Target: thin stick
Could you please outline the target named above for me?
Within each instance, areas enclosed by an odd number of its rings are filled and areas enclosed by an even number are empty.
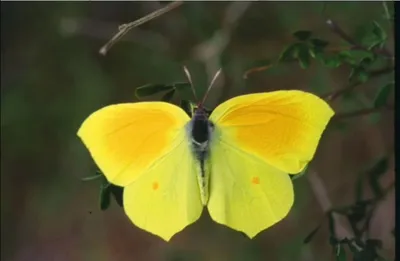
[[[220,68],[215,74],[205,94],[200,104],[203,105],[203,104],[207,97],[213,85],[220,74],[222,70],[222,68]]]
[[[388,19],[390,23],[391,20],[391,17],[389,9],[385,0],[382,1],[382,2],[386,17],[387,21]]]
[[[386,0],[383,0],[382,2],[386,17],[386,18],[388,21],[389,26],[391,31],[392,31],[392,35],[394,32],[394,27],[392,18],[387,4]]]
[[[336,120],[341,119],[345,119],[360,116],[364,115],[368,115],[374,113],[380,112],[384,110],[394,110],[389,106],[384,106],[380,108],[368,108],[362,109],[355,111],[350,112],[338,113],[335,115],[333,119]]]
[[[99,50],[99,54],[106,55],[110,48],[127,33],[133,28],[145,23],[157,17],[174,9],[183,4],[183,1],[176,1],[167,5],[163,8],[157,10],[139,19],[127,24],[123,24],[117,29],[119,30],[103,47]]]
[[[333,32],[339,36],[348,43],[353,46],[353,49],[363,50],[370,51],[356,42],[353,38],[346,33],[344,31],[337,23],[330,19],[326,20],[326,22],[327,26],[328,25],[332,32]],[[388,49],[384,48],[380,49],[376,49],[372,50],[375,54],[381,55],[388,59],[394,60],[394,56],[393,55]]]
[[[198,100],[197,97],[195,89],[192,81],[191,76],[186,66],[183,66],[184,71],[189,82],[191,86],[192,90],[193,93],[196,100],[196,101]]]
[[[331,200],[328,195],[327,191],[324,184],[322,180],[319,176],[317,172],[310,170],[307,175],[308,181],[311,187],[318,202],[324,213],[329,212],[332,208],[332,204]],[[337,215],[333,214],[333,218],[335,221],[336,226],[335,227],[335,231],[339,238],[354,238],[354,233],[348,229],[348,226],[344,222],[344,220]]]
[[[322,98],[328,101],[332,101],[336,99],[342,95],[353,90],[353,89],[362,84],[363,83],[358,81],[348,85],[348,86],[342,88],[328,93],[320,96]],[[371,71],[368,72],[371,78],[390,73],[394,71],[394,67],[393,66],[390,66]]]

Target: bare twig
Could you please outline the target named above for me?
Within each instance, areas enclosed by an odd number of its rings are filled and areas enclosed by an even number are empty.
[[[324,213],[327,213],[332,210],[333,206],[322,180],[319,176],[317,172],[310,170],[307,176],[308,181],[318,202]],[[350,231],[344,222],[344,219],[337,214],[332,212],[332,216],[335,221],[335,234],[340,238],[354,238],[354,233]]]
[[[332,101],[336,99],[344,94],[349,92],[353,90],[356,87],[362,84],[362,82],[359,81],[352,83],[345,87],[328,93],[320,96],[323,98],[328,101]],[[372,78],[380,76],[389,73],[393,72],[394,68],[395,67],[389,66],[384,68],[368,72],[369,77]]]
[[[82,18],[74,17],[65,17],[60,20],[60,32],[66,36],[82,35],[83,36],[101,40],[108,40],[111,38],[109,36],[114,32],[116,27],[118,27],[118,23],[107,22],[100,20]],[[165,37],[157,32],[153,32],[149,30],[144,30],[137,28],[131,30],[135,32],[127,35],[119,40],[122,41],[130,42],[144,46],[154,49],[158,51],[164,51],[168,49],[170,45],[169,40]]]
[[[368,50],[366,48],[362,46],[346,33],[344,31],[337,23],[330,19],[329,18],[326,22],[327,26],[328,25],[332,32],[336,33],[339,36],[344,40],[353,46],[353,49],[356,49],[370,51],[374,52],[377,54],[384,56],[384,57],[389,59],[394,60],[394,56],[391,53],[387,48]]]
[[[273,67],[276,64],[270,64],[268,65],[256,67],[251,68],[244,72],[243,75],[243,79],[247,79],[249,76],[249,75],[257,72],[261,72],[269,69]]]
[[[333,101],[344,94],[349,92],[353,90],[356,87],[362,83],[359,82],[355,82],[357,83],[353,83],[343,88],[333,91],[329,92],[329,93],[322,95],[321,94],[321,98],[325,99],[327,101]]]
[[[388,21],[390,30],[392,31],[392,35],[393,34],[395,30],[394,31],[395,27],[394,29],[393,19],[391,15],[388,7],[387,2],[388,1],[384,0],[382,2],[383,7],[385,12],[386,18]]]
[[[111,47],[127,33],[133,28],[160,16],[163,14],[168,12],[174,9],[183,4],[183,2],[181,1],[176,1],[169,4],[163,8],[155,11],[139,19],[127,24],[123,24],[119,26],[118,31],[100,50],[100,54],[105,55]]]
[[[225,12],[223,21],[221,29],[216,32],[211,38],[195,47],[193,55],[199,60],[203,62],[205,65],[209,80],[211,80],[217,71],[221,68],[220,59],[221,54],[229,43],[231,35],[233,31],[238,20],[240,19],[251,4],[251,1],[245,1],[241,2],[232,2],[227,8]],[[221,86],[224,80],[224,76],[222,73],[217,84],[215,84],[214,93],[215,94],[215,89],[218,89],[218,86]],[[217,97],[220,95],[213,95],[214,99],[209,103],[216,103],[215,97]]]
[[[325,187],[321,179],[315,171],[309,171],[308,175],[306,175],[313,191],[319,204],[324,212],[326,212],[330,211],[333,207],[333,206],[330,199],[327,194]]]
[[[386,17],[386,19],[390,21],[391,20],[391,16],[389,10],[389,9],[385,0],[382,1],[382,2]]]
[[[390,192],[395,188],[395,184],[393,181],[389,186],[384,189],[383,190],[383,194],[370,200],[372,201],[370,209],[366,215],[366,221],[361,229],[361,231],[366,231],[368,236],[369,232],[369,225],[372,217],[375,211],[378,204],[385,200],[385,199],[389,193]]]
[[[368,115],[374,113],[380,112],[383,110],[391,110],[393,109],[389,106],[383,106],[385,107],[377,108],[368,108],[350,112],[342,113],[336,113],[332,120],[346,119],[349,118],[365,115]]]

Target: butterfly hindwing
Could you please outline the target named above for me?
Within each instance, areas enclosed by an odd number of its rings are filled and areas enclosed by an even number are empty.
[[[203,207],[201,202],[199,186],[197,182],[197,162],[190,150],[185,132],[183,129],[178,139],[179,143],[173,150],[155,163],[153,167],[148,169],[140,178],[133,182],[124,189],[124,208],[126,213],[136,226],[159,236],[168,241],[175,234],[182,230],[188,225],[194,222],[200,217]]]
[[[211,165],[210,196],[208,204],[208,208],[210,215],[214,221],[234,229],[245,233],[251,238],[263,230],[271,226],[285,217],[289,211],[293,203],[294,198],[292,184],[289,176],[283,172],[267,164],[263,161],[247,153],[242,151],[237,147],[233,147],[228,145],[223,142],[213,142],[210,161]]]

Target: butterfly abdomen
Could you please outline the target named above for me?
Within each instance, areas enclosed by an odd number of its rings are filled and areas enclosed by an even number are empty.
[[[197,111],[191,121],[188,129],[188,133],[190,138],[190,144],[192,152],[198,161],[198,166],[197,173],[199,186],[203,205],[207,204],[209,196],[209,172],[207,164],[207,159],[209,156],[209,144],[211,135],[213,131],[213,125],[208,119],[205,113],[201,111]]]

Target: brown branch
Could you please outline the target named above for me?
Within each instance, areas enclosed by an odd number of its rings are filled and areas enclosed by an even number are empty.
[[[336,99],[346,93],[351,91],[356,87],[362,84],[362,82],[359,81],[352,83],[345,87],[328,93],[320,96],[322,98],[328,101],[332,101]],[[379,69],[368,72],[370,78],[378,77],[379,76],[390,73],[394,71],[394,67],[390,66]]]
[[[393,21],[394,20],[391,15],[389,9],[388,4],[387,6],[386,0],[383,0],[382,2],[385,13],[386,19],[388,20],[389,26],[391,30],[392,34],[394,34],[395,30],[394,24]]]
[[[133,28],[160,16],[163,14],[168,12],[174,9],[183,4],[183,2],[181,1],[176,1],[169,4],[163,8],[157,10],[139,19],[127,24],[123,24],[119,26],[118,31],[99,51],[101,55],[106,55],[109,49],[119,40]]]
[[[275,65],[274,64],[271,64],[267,65],[258,67],[254,67],[244,72],[243,77],[243,79],[247,79],[249,75],[257,72],[261,72],[271,68]]]
[[[332,210],[333,206],[322,180],[319,176],[317,172],[310,170],[307,174],[307,178],[313,192],[323,212],[327,213]],[[345,224],[345,219],[332,211],[332,216],[335,221],[335,234],[340,238],[353,238],[354,234],[349,228],[349,226]]]
[[[395,68],[392,66],[388,66],[386,67],[372,71],[369,72],[370,77],[374,77],[393,72]]]
[[[237,1],[235,2],[231,2],[226,8],[223,16],[222,25],[220,29],[216,31],[212,37],[194,47],[192,54],[194,58],[204,63],[209,80],[211,80],[216,72],[221,68],[221,55],[231,40],[231,36],[239,20],[240,20],[252,3],[251,1]],[[213,95],[208,97],[208,103],[213,104],[217,103],[222,94],[222,87],[226,77],[222,73],[218,81],[213,88]]]
[[[119,24],[111,22],[107,22],[99,20],[82,18],[70,17],[64,17],[60,19],[60,31],[67,36],[80,35],[97,39],[104,40],[108,40],[111,38],[109,36],[113,33]],[[138,28],[131,29],[134,33],[129,34],[119,40],[121,41],[130,42],[144,46],[149,47],[158,51],[163,51],[169,48],[170,44],[167,38],[162,35],[158,33],[147,30],[143,30]]]
[[[353,46],[352,49],[356,49],[368,51],[371,51],[379,55],[381,55],[389,59],[394,60],[394,57],[392,53],[386,48],[377,49],[369,50],[358,43],[350,36],[346,33],[344,31],[337,23],[330,19],[326,20],[326,22],[327,26],[328,25],[332,32],[333,32],[339,36],[348,43]]]
[[[328,93],[320,96],[324,99],[327,101],[332,101],[336,99],[346,93],[351,91],[357,86],[361,84],[360,82],[356,82],[356,83],[351,84],[345,87]]]
[[[355,111],[350,112],[340,113],[335,114],[335,115],[332,120],[346,119],[349,118],[366,115],[379,112],[383,110],[391,110],[393,109],[389,106],[383,106],[385,107],[377,108],[367,108]]]

